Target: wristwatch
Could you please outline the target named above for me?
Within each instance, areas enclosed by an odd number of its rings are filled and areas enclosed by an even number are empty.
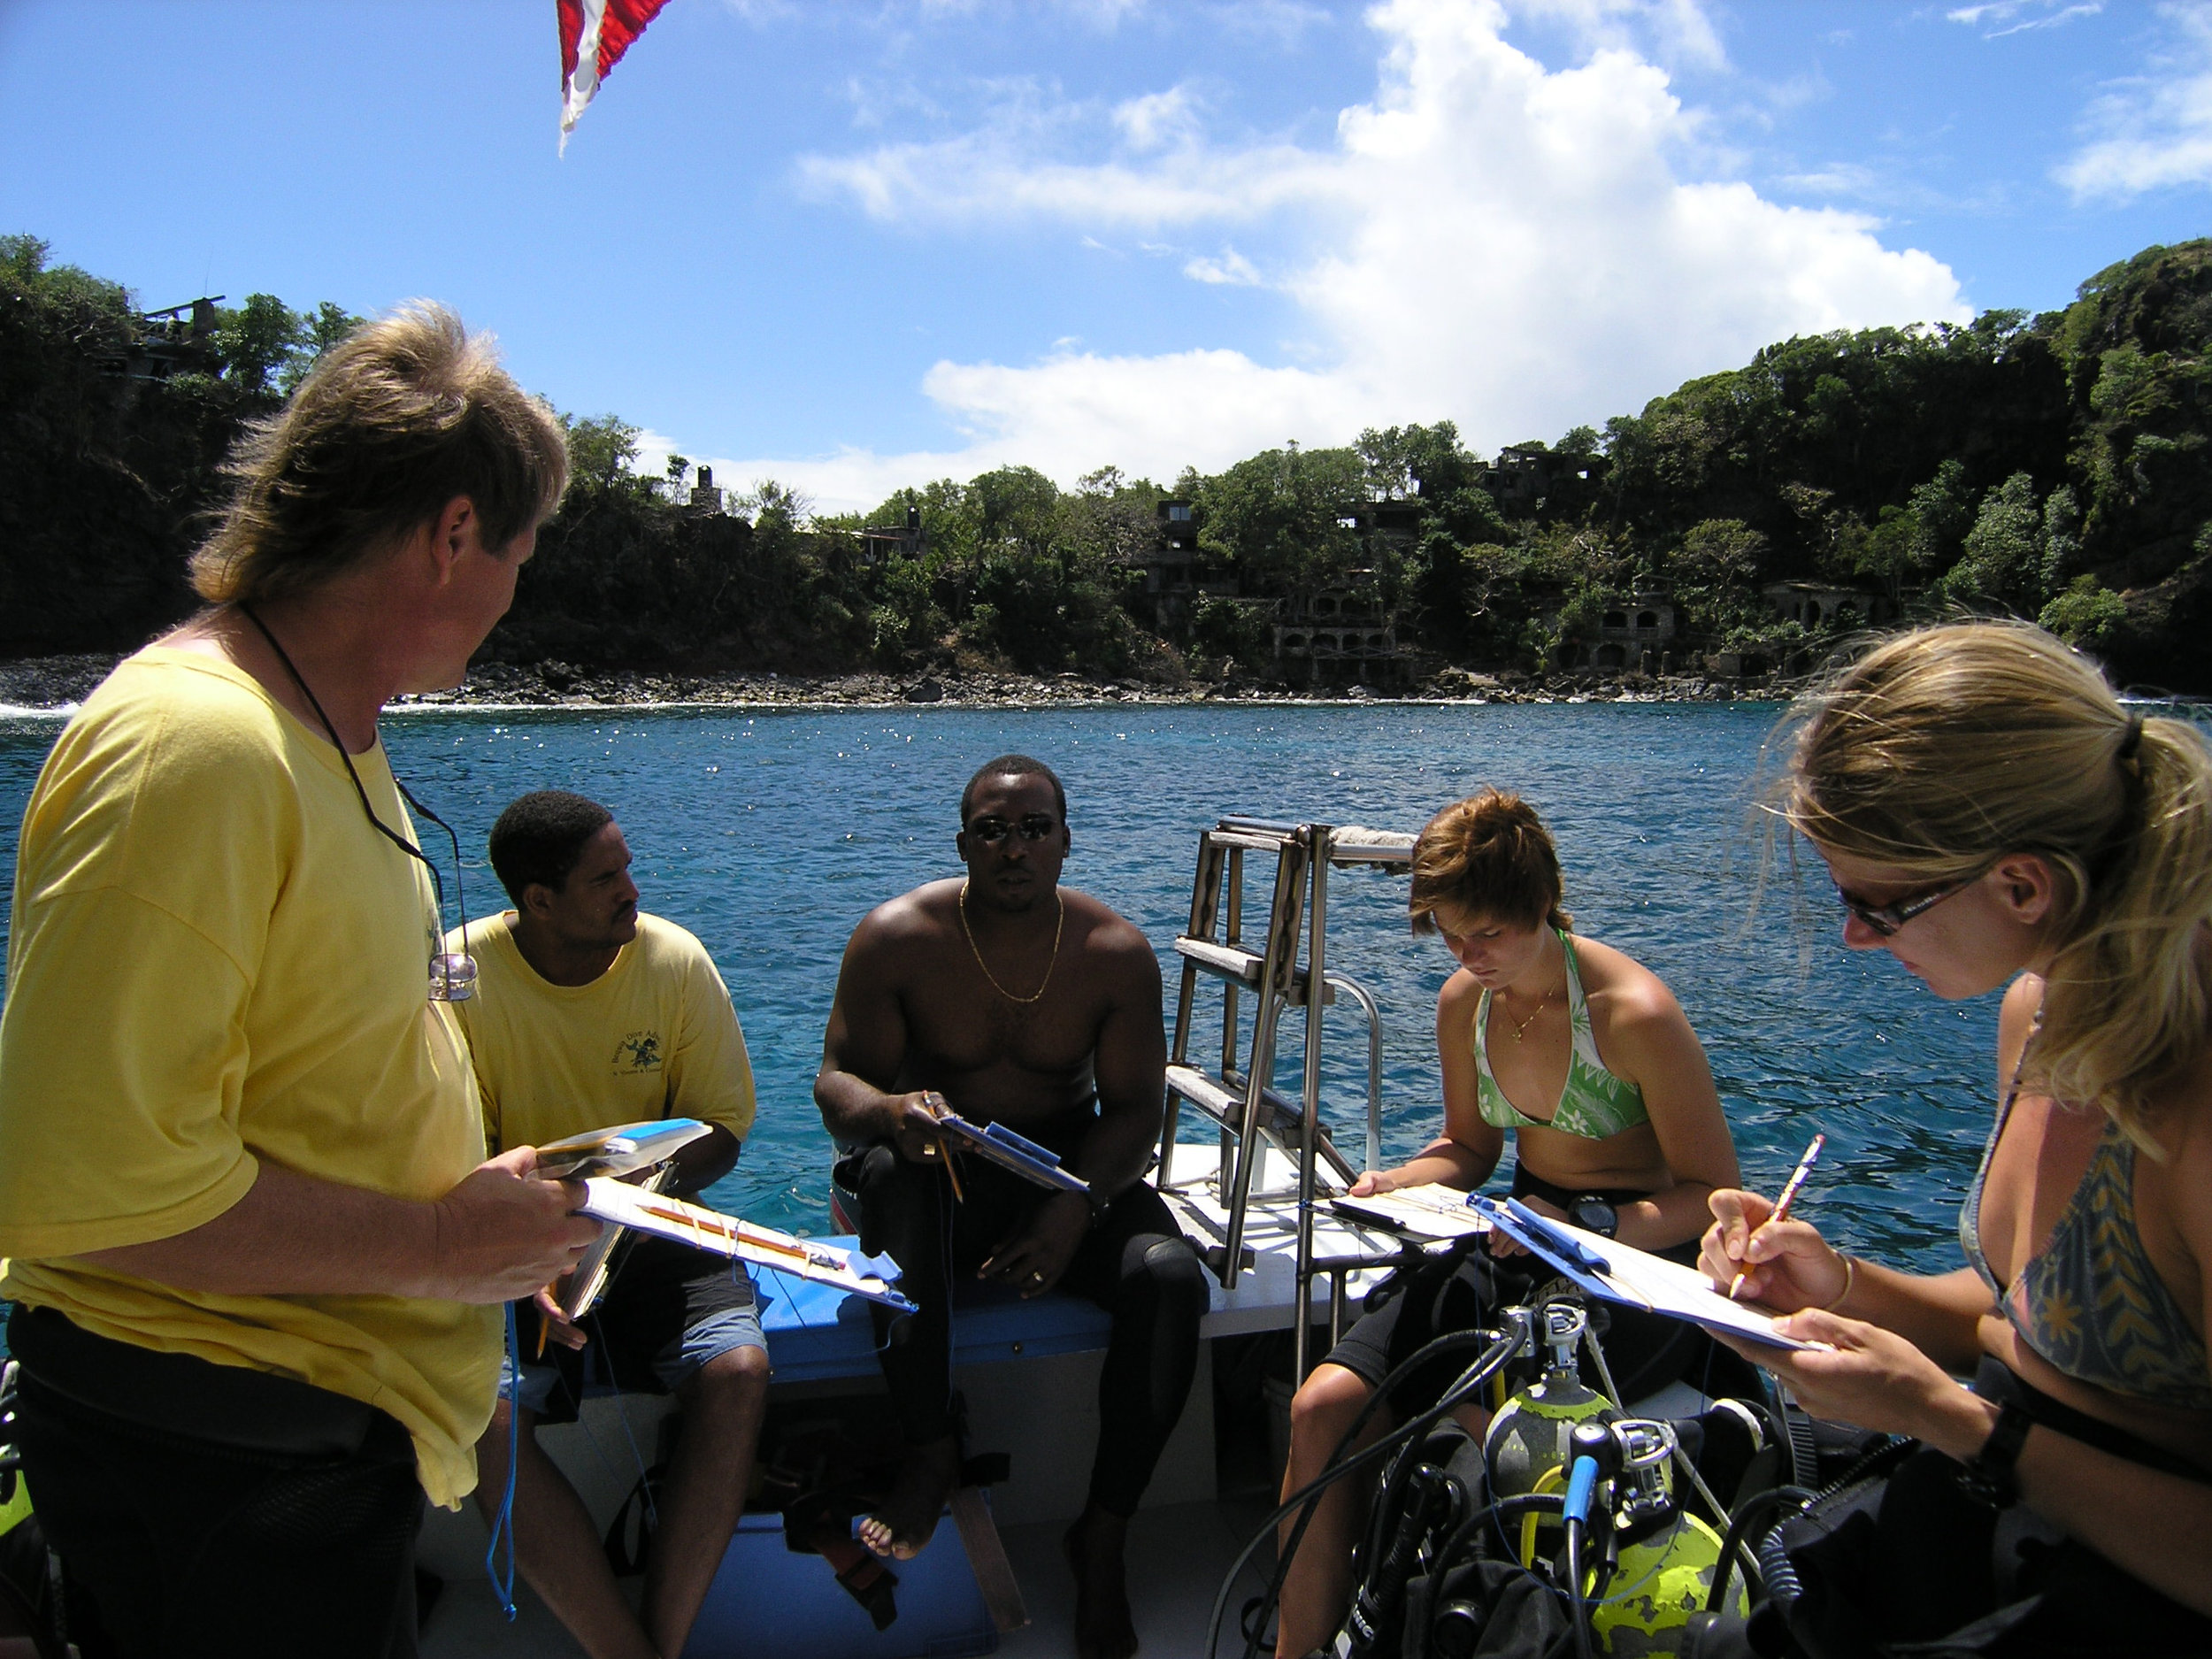
[[[1086,1231],[1095,1229],[1102,1223],[1116,1195],[1103,1194],[1094,1184],[1079,1194],[1072,1189],[1062,1189],[1058,1195],[1080,1196],[1086,1203],[1088,1214]]]
[[[1616,1207],[1598,1195],[1586,1194],[1575,1197],[1568,1207],[1568,1217],[1575,1225],[1610,1240],[1617,1237],[1618,1217]]]
[[[1994,1427],[1980,1450],[1962,1463],[1956,1479],[1965,1494],[1997,1510],[2008,1508],[2019,1499],[2016,1463],[2034,1421],[2016,1402],[2002,1402]]]

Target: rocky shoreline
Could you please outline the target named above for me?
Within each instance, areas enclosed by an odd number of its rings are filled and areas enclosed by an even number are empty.
[[[1165,685],[1065,673],[1047,677],[995,673],[865,673],[818,677],[734,673],[704,675],[632,670],[587,669],[549,661],[534,664],[489,663],[473,666],[463,685],[451,691],[402,698],[397,706],[634,707],[676,703],[749,706],[871,706],[928,705],[1026,707],[1109,703],[1462,702],[1532,703],[1594,702],[1709,702],[1785,697],[1790,687],[1776,681],[1630,674],[1483,672],[1445,667],[1417,685],[1402,687],[1296,687],[1240,680]],[[81,702],[119,659],[111,654],[31,657],[0,664],[0,705],[50,711]]]

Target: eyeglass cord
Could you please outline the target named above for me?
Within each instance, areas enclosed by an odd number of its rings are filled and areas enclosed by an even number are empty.
[[[439,926],[442,927],[445,903],[441,874],[434,862],[416,844],[388,826],[377,816],[348,751],[319,700],[277,637],[250,603],[241,601],[235,608],[258,630],[313,710],[337,751],[372,827],[429,871],[439,910]],[[446,821],[419,801],[394,772],[392,782],[409,808],[445,832],[451,842],[455,864],[463,956],[468,955],[466,905],[460,849],[457,833]]]
[[[505,1305],[505,1345],[508,1365],[509,1452],[504,1493],[486,1552],[485,1567],[503,1613],[511,1624],[518,1617],[513,1592],[516,1570],[513,1513],[518,1453],[520,1361],[514,1306],[511,1301]],[[376,813],[346,748],[328,714],[288,653],[250,603],[241,602],[236,608],[258,630],[313,710],[337,751],[369,823],[375,830],[429,872],[438,907],[438,926],[442,929],[444,908],[443,885],[437,866],[416,844],[385,824]],[[446,832],[453,847],[464,957],[468,954],[465,895],[457,834],[446,821],[421,803],[394,773],[394,786],[409,808]],[[495,1562],[504,1540],[504,1570]]]

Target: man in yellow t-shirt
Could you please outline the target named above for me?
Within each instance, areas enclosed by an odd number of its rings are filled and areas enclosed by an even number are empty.
[[[378,738],[377,714],[394,693],[451,686],[505,605],[566,476],[561,431],[448,312],[422,307],[365,326],[324,355],[280,416],[233,455],[237,495],[192,572],[210,609],[121,664],[64,729],[32,793],[19,850],[0,1053],[0,1276],[20,1379],[14,1432],[38,1517],[105,1637],[96,1650],[136,1659],[303,1654],[382,1659],[415,1653],[413,1540],[425,1498],[455,1506],[475,1483],[473,1452],[498,1379],[503,1302],[564,1270],[598,1234],[565,1187],[534,1179],[527,1147],[487,1162],[476,1093],[449,1005],[434,998],[431,965],[441,941],[435,887]]]
[[[680,1654],[741,1509],[764,1409],[769,1368],[749,1280],[741,1268],[672,1242],[633,1237],[602,1304],[580,1332],[553,1322],[560,1343],[535,1363],[541,1303],[525,1311],[515,1524],[518,1568],[595,1659],[641,1659]],[[678,1154],[677,1192],[694,1193],[729,1171],[753,1123],[756,1094],[743,1038],[726,989],[703,945],[682,927],[640,911],[626,841],[608,810],[580,795],[550,789],[520,796],[503,811],[489,836],[489,857],[515,908],[449,935],[449,949],[472,952],[480,964],[479,995],[458,1008],[469,1037],[492,1145],[539,1144],[618,1124],[683,1116],[711,1126]],[[622,1599],[583,1504],[534,1439],[537,1423],[575,1419],[588,1359],[618,1387],[676,1393],[685,1414],[647,1561],[642,1623]],[[478,1448],[487,1476],[479,1502],[503,1484],[509,1433],[503,1401]]]

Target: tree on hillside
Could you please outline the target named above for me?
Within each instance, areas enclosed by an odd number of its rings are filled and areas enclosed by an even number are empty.
[[[1367,465],[1355,449],[1303,449],[1294,443],[1252,457],[1198,482],[1201,549],[1236,573],[1248,595],[1274,595],[1309,593],[1342,581],[1360,564],[1361,549],[1354,518],[1367,499]]]
[[[1962,557],[1943,577],[1939,591],[1946,600],[1966,604],[1996,605],[2019,615],[2035,615],[2047,596],[2044,586],[2045,548],[2044,515],[2032,475],[2016,472],[1985,496],[1973,526],[1965,537]]]
[[[582,419],[561,418],[567,440],[572,477],[603,492],[612,492],[627,478],[638,454],[639,429],[612,414]]]
[[[275,392],[275,379],[311,336],[302,318],[273,295],[250,294],[242,308],[219,308],[212,344],[222,366],[222,380],[241,395],[257,398]]]
[[[288,397],[326,350],[342,341],[365,320],[330,301],[323,301],[313,312],[301,315],[299,340],[278,374],[278,390]]]
[[[1717,643],[1755,627],[1766,617],[1756,589],[1768,545],[1765,535],[1738,519],[1708,519],[1692,527],[1676,546],[1661,555],[1655,573],[1672,595],[1680,627],[1687,635]]]

